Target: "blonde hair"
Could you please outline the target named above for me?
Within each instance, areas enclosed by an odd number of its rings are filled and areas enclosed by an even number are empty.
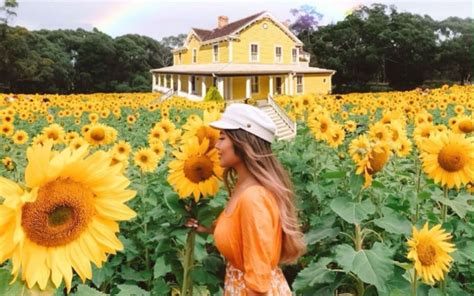
[[[225,134],[229,137],[233,144],[235,154],[241,159],[254,178],[263,186],[272,192],[276,198],[279,209],[282,228],[282,247],[280,259],[280,263],[293,263],[306,251],[306,247],[303,234],[300,229],[296,209],[294,203],[294,198],[293,185],[286,171],[272,152],[270,143],[241,129],[237,130],[224,130]],[[232,168],[226,168],[224,171],[224,183],[230,196],[235,185],[236,179],[236,171]]]

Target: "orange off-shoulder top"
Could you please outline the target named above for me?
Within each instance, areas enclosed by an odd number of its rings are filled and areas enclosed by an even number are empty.
[[[266,292],[270,289],[271,275],[271,270],[278,266],[281,252],[282,236],[282,232],[278,206],[272,193],[264,187],[260,185],[254,185],[245,189],[237,198],[236,204],[234,209],[231,213],[227,213],[223,210],[216,221],[214,233],[214,238],[216,246],[220,253],[235,267],[241,270],[244,274],[244,280],[247,287],[257,292]]]

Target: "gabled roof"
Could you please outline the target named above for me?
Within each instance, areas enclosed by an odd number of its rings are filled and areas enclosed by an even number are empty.
[[[202,41],[206,41],[226,36],[231,34],[243,26],[255,20],[260,16],[267,12],[263,11],[258,13],[227,24],[227,25],[221,28],[216,28],[212,30],[208,30],[192,28],[195,32]]]
[[[237,34],[243,29],[251,24],[261,18],[269,18],[292,39],[299,44],[302,45],[302,42],[285,26],[279,21],[275,19],[272,15],[265,11],[263,11],[258,13],[238,20],[230,23],[225,26],[221,28],[215,28],[211,30],[202,29],[196,28],[192,28],[189,34],[184,46],[174,50],[182,50],[186,49],[189,39],[193,34],[197,36],[203,44],[209,41],[218,41],[222,38],[236,34]]]

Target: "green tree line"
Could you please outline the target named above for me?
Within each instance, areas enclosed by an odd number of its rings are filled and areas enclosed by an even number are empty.
[[[474,53],[474,19],[451,17],[441,21],[434,21],[431,17],[397,11],[396,7],[379,4],[361,7],[338,23],[317,27],[317,22],[322,16],[309,6],[291,12],[299,18],[290,27],[304,43],[304,49],[312,55],[311,66],[333,69],[337,71],[333,78],[334,92],[361,91],[374,91],[376,86],[382,89],[408,89],[426,85],[426,81],[450,82],[463,84],[472,80]],[[187,35],[170,36],[158,41],[146,36],[130,34],[114,38],[96,29],[88,31],[82,29],[72,30],[48,30],[30,31],[25,28],[8,26],[8,20],[15,16],[16,0],[7,0],[0,8],[0,92],[29,93],[73,93],[151,91],[150,69],[172,65],[171,49],[182,44]]]
[[[471,82],[472,78],[474,55],[474,20],[470,18],[463,19],[456,17],[450,17],[441,21],[437,21],[426,15],[422,16],[405,12],[398,12],[395,6],[388,6],[380,4],[373,4],[369,6],[362,6],[344,19],[334,24],[315,28],[311,22],[302,28],[301,23],[293,24],[295,28],[299,28],[298,35],[312,56],[310,65],[337,70],[332,83],[337,86],[335,92],[370,90],[370,84],[386,85],[391,89],[410,89],[421,86],[428,81],[450,82],[462,84]]]

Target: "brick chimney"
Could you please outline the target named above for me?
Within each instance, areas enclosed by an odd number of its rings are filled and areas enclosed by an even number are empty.
[[[218,16],[218,27],[219,29],[227,25],[228,23],[228,17],[226,16]]]

